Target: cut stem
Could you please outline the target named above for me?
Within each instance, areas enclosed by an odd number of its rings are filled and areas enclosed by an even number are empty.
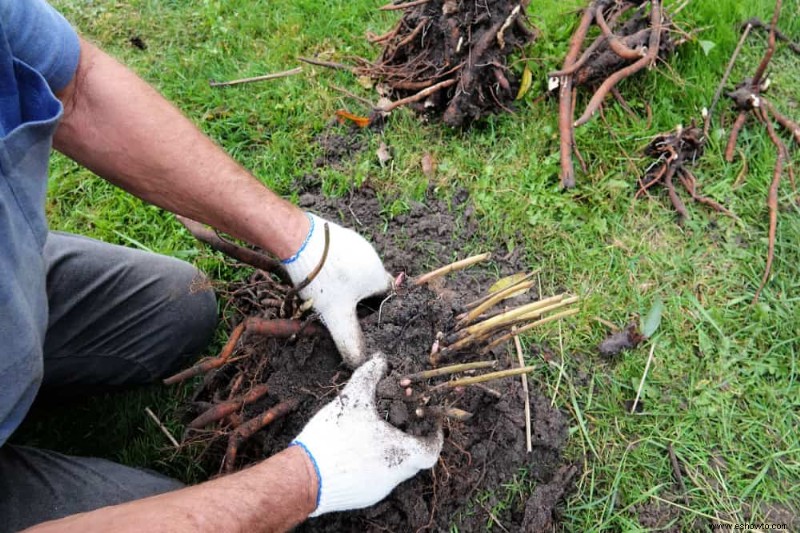
[[[280,72],[264,75],[253,77],[245,78],[222,82],[209,81],[209,87],[221,87],[238,85],[271,80],[290,76],[298,74],[302,72],[302,67],[296,67],[296,68]]]
[[[570,309],[527,324],[517,329],[516,335],[524,333],[535,327],[571,316],[576,315],[579,311],[579,309]],[[513,333],[507,333],[488,344],[480,353],[483,355],[487,354],[493,349],[503,344],[512,338]]]
[[[430,370],[423,371],[406,376],[402,379],[407,379],[411,382],[417,382],[436,377],[474,370],[488,368],[496,366],[497,362],[495,361],[480,361],[478,362],[474,362],[461,364],[457,364]]]
[[[545,309],[549,310],[551,306],[562,303],[565,299],[565,295],[561,294],[530,303],[505,312],[465,328],[458,332],[458,336],[462,338],[467,336],[476,334],[507,325],[518,318],[523,317],[535,312],[541,313]]]
[[[442,267],[418,277],[412,281],[413,285],[419,286],[453,272],[465,269],[476,264],[487,260],[491,257],[491,253],[484,253],[482,254],[478,254]]]
[[[468,309],[472,309],[479,305],[483,303],[487,300],[493,297],[497,293],[489,293],[469,303],[464,306]],[[533,271],[526,275],[513,285],[518,287],[518,286],[540,272],[538,269]]]
[[[431,390],[435,390],[445,388],[452,388],[472,385],[514,376],[525,374],[531,372],[535,369],[535,366],[526,366],[528,367],[517,368],[494,372],[472,377],[453,380],[443,383],[432,388]]]
[[[530,400],[528,384],[527,378],[527,374],[522,374],[521,379],[524,395],[524,405],[526,429],[526,445],[528,454],[532,452],[531,421]],[[517,334],[516,327],[512,331],[514,339],[516,352],[521,369],[525,366],[521,343]]]
[[[534,281],[528,281],[515,284],[495,293],[483,303],[479,305],[462,317],[454,328],[458,329],[471,323],[482,314],[503,300],[520,291],[524,292],[533,286]]]
[[[638,388],[636,396],[631,408],[631,414],[635,414],[636,408],[638,404],[646,379],[650,367],[653,359],[654,351],[655,347],[655,343],[653,341],[646,364],[646,366]]]

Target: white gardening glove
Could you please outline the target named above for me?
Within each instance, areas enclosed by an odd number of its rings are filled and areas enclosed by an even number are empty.
[[[328,222],[330,238],[328,254],[322,269],[309,285],[298,293],[304,300],[313,300],[313,306],[330,333],[344,361],[352,368],[359,366],[366,358],[363,335],[356,315],[356,305],[360,300],[391,291],[392,277],[386,271],[374,248],[362,237],[355,232],[307,212],[311,226],[305,241],[296,254],[282,262],[295,286],[302,282],[320,262],[325,245],[324,224]]]
[[[422,438],[410,436],[379,418],[375,404],[375,389],[387,367],[385,359],[378,353],[354,372],[349,382],[339,396],[316,414],[291,444],[301,446],[314,464],[318,479],[317,506],[311,517],[330,512],[362,508],[375,504],[388,495],[396,485],[413,476],[421,469],[431,468],[435,465],[442,447],[443,437],[441,429],[434,435]]]

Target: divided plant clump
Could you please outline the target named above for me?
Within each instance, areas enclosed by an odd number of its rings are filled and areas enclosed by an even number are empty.
[[[566,438],[566,422],[559,411],[522,377],[535,367],[525,365],[520,346],[508,356],[504,344],[525,331],[576,314],[578,298],[564,294],[543,298],[538,294],[534,273],[518,273],[519,263],[512,257],[495,261],[499,272],[485,268],[490,254],[481,254],[416,277],[404,275],[421,267],[416,246],[433,243],[449,257],[459,223],[440,201],[436,209],[420,206],[390,222],[385,235],[376,194],[361,189],[342,201],[306,193],[300,203],[334,219],[355,226],[372,238],[390,269],[400,271],[392,294],[364,305],[361,321],[369,354],[379,350],[386,355],[391,370],[378,386],[378,407],[386,421],[411,434],[425,435],[443,426],[446,439],[441,459],[435,468],[400,486],[386,501],[368,510],[320,518],[312,523],[316,531],[356,527],[447,528],[452,520],[469,532],[492,520],[528,527],[553,521],[553,510],[570,485],[578,468],[562,464],[561,450]],[[167,380],[168,384],[203,375],[187,408],[188,425],[184,441],[202,447],[205,461],[229,472],[261,460],[285,447],[316,411],[329,402],[348,380],[351,370],[345,367],[324,328],[316,323],[307,303],[297,300],[297,290],[263,269],[276,267],[268,257],[228,241],[201,225],[183,220],[194,236],[231,256],[260,266],[248,280],[232,286],[229,295],[239,319],[220,355],[209,358]],[[510,508],[502,517],[470,501],[489,490],[495,490],[527,468],[530,482],[540,483],[526,507]]]
[[[414,0],[406,2],[388,4],[378,9],[386,11],[403,11],[403,16],[389,31],[382,35],[368,34],[369,41],[381,47],[380,55],[374,62],[360,57],[354,59],[355,67],[307,57],[299,60],[319,66],[349,70],[355,75],[373,79],[381,99],[372,109],[370,117],[360,117],[341,110],[336,115],[342,120],[351,120],[361,127],[382,123],[384,117],[396,108],[407,105],[422,114],[439,119],[451,127],[464,127],[492,113],[509,111],[520,91],[520,81],[508,64],[509,56],[534,40],[537,33],[528,26],[526,12],[527,0],[488,0],[484,2],[462,2],[455,0]]]

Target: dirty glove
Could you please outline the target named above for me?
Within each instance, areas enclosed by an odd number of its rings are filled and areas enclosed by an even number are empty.
[[[422,438],[410,436],[379,418],[375,404],[376,386],[386,370],[387,364],[382,354],[378,353],[354,372],[349,382],[339,396],[316,414],[291,444],[300,446],[305,450],[315,467],[318,479],[317,508],[310,516],[314,517],[329,512],[363,508],[374,504],[386,497],[396,485],[413,476],[420,470],[434,467],[442,447],[443,436],[440,428],[437,434]]]
[[[363,335],[357,319],[356,306],[358,302],[368,297],[388,292],[391,288],[392,278],[385,270],[381,261],[373,247],[363,237],[352,231],[307,212],[311,226],[305,241],[293,256],[282,262],[295,286],[300,283],[318,266],[323,253],[325,241],[324,224],[329,223],[330,240],[328,254],[322,269],[309,285],[298,293],[304,300],[313,300],[313,306],[330,333],[345,363],[354,369],[366,359]]]

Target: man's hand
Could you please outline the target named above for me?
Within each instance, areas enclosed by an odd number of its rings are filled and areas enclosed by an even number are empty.
[[[413,476],[421,469],[431,468],[435,465],[442,447],[443,439],[441,429],[434,435],[424,438],[410,436],[379,418],[375,404],[376,386],[386,370],[386,362],[381,354],[377,354],[356,370],[347,385],[337,398],[315,415],[291,445],[303,447],[314,464],[318,476],[317,507],[310,516],[318,516],[325,513],[366,507],[376,503],[388,495],[396,485]]]
[[[307,237],[297,252],[283,262],[294,284],[301,284],[321,261],[325,245],[324,224],[329,225],[329,248],[327,257],[321,270],[309,285],[300,291],[300,297],[312,300],[314,309],[318,312],[331,335],[344,361],[352,368],[358,367],[366,358],[363,335],[356,315],[356,305],[363,299],[388,292],[391,288],[392,278],[385,270],[381,261],[373,247],[362,237],[350,230],[309,213],[310,228]]]

